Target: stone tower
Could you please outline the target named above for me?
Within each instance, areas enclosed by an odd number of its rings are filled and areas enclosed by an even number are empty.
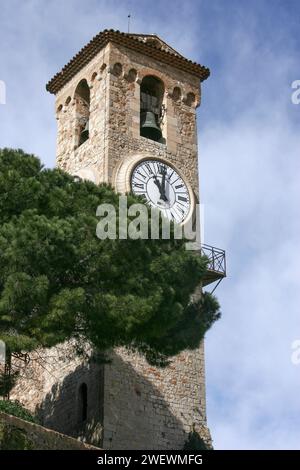
[[[57,165],[66,171],[97,183],[110,182],[121,194],[134,188],[133,174],[140,167],[145,180],[149,163],[149,173],[155,172],[154,166],[162,164],[169,178],[169,199],[173,198],[174,213],[164,200],[162,210],[182,223],[195,214],[195,203],[199,201],[196,114],[196,109],[200,103],[200,83],[209,76],[209,70],[185,58],[155,35],[121,33],[107,29],[93,38],[47,85],[47,90],[56,96],[55,110],[58,124],[57,147]],[[32,408],[39,406],[45,425],[66,433],[84,438],[107,449],[182,449],[189,432],[195,427],[206,442],[210,444],[210,435],[206,425],[204,346],[195,351],[186,351],[175,357],[166,369],[150,367],[143,357],[120,348],[111,352],[112,363],[101,366],[91,363],[81,364],[75,358],[65,363],[65,353],[59,348],[50,351],[48,365],[51,370],[31,373],[38,376],[39,389],[28,400],[24,399],[24,384],[16,387],[15,397],[20,398],[23,391],[23,403]],[[152,189],[142,182],[137,184],[137,192],[157,191],[150,176]],[[206,283],[219,279],[224,275],[214,266]],[[156,185],[162,194],[162,179]],[[175,173],[174,184],[170,182]]]

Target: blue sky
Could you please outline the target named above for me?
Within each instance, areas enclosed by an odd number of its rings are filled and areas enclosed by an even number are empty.
[[[300,398],[300,367],[291,362],[292,342],[300,338],[299,285],[299,198],[300,105],[291,104],[291,83],[300,78],[300,37],[299,33],[300,5],[298,1],[260,0],[217,0],[157,1],[49,0],[0,0],[0,79],[5,81],[7,89],[7,104],[0,106],[0,146],[19,147],[40,157],[46,166],[54,166],[56,126],[53,96],[45,92],[45,83],[96,33],[105,28],[127,30],[127,14],[132,14],[131,32],[156,33],[187,57],[210,67],[212,75],[203,85],[202,105],[198,111],[198,127],[201,189],[202,202],[205,206],[205,242],[226,249],[229,275],[216,291],[222,307],[223,317],[206,336],[208,421],[216,449],[300,449]]]

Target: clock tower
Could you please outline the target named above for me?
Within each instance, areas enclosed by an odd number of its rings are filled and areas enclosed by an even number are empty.
[[[209,75],[208,69],[185,58],[156,35],[123,33],[111,30],[105,30],[96,36],[58,73],[47,83],[47,90],[56,96],[55,112],[58,124],[57,147],[57,166],[70,173],[97,183],[108,182],[120,193],[133,192],[144,195],[151,205],[159,208],[168,218],[184,225],[194,215],[199,198],[196,111],[201,99],[200,85]],[[195,428],[207,445],[211,445],[210,435],[206,423],[204,350],[203,343],[198,350],[184,352],[173,358],[170,365],[163,369],[152,367],[138,354],[119,348],[111,352],[111,363],[104,366],[102,377],[101,407],[102,445],[105,449],[182,449],[190,431]],[[214,276],[207,283],[218,279],[217,268]],[[88,404],[88,390],[84,391]]]

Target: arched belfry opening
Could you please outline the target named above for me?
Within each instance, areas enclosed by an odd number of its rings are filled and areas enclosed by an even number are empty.
[[[74,97],[75,101],[76,109],[76,137],[77,141],[75,146],[78,147],[88,140],[89,136],[89,130],[90,108],[90,89],[86,80],[82,79],[78,84],[76,88]]]
[[[82,383],[79,388],[78,399],[78,419],[79,423],[83,423],[87,420],[88,406],[88,391],[86,383]]]
[[[162,123],[164,108],[163,104],[164,92],[164,85],[162,81],[156,77],[152,76],[145,76],[142,81],[140,89],[140,135],[149,139],[159,142],[164,143],[164,140],[162,132]]]

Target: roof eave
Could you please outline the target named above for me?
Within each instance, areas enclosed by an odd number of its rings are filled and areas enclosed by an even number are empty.
[[[160,49],[152,45],[144,43],[125,33],[111,30],[106,30],[99,33],[72,58],[63,68],[60,72],[59,72],[47,83],[46,88],[50,93],[55,94],[71,79],[110,42],[123,45],[128,48],[145,54],[167,64],[189,73],[199,78],[201,82],[205,80],[209,77],[210,73],[209,69],[197,63],[174,54]]]

